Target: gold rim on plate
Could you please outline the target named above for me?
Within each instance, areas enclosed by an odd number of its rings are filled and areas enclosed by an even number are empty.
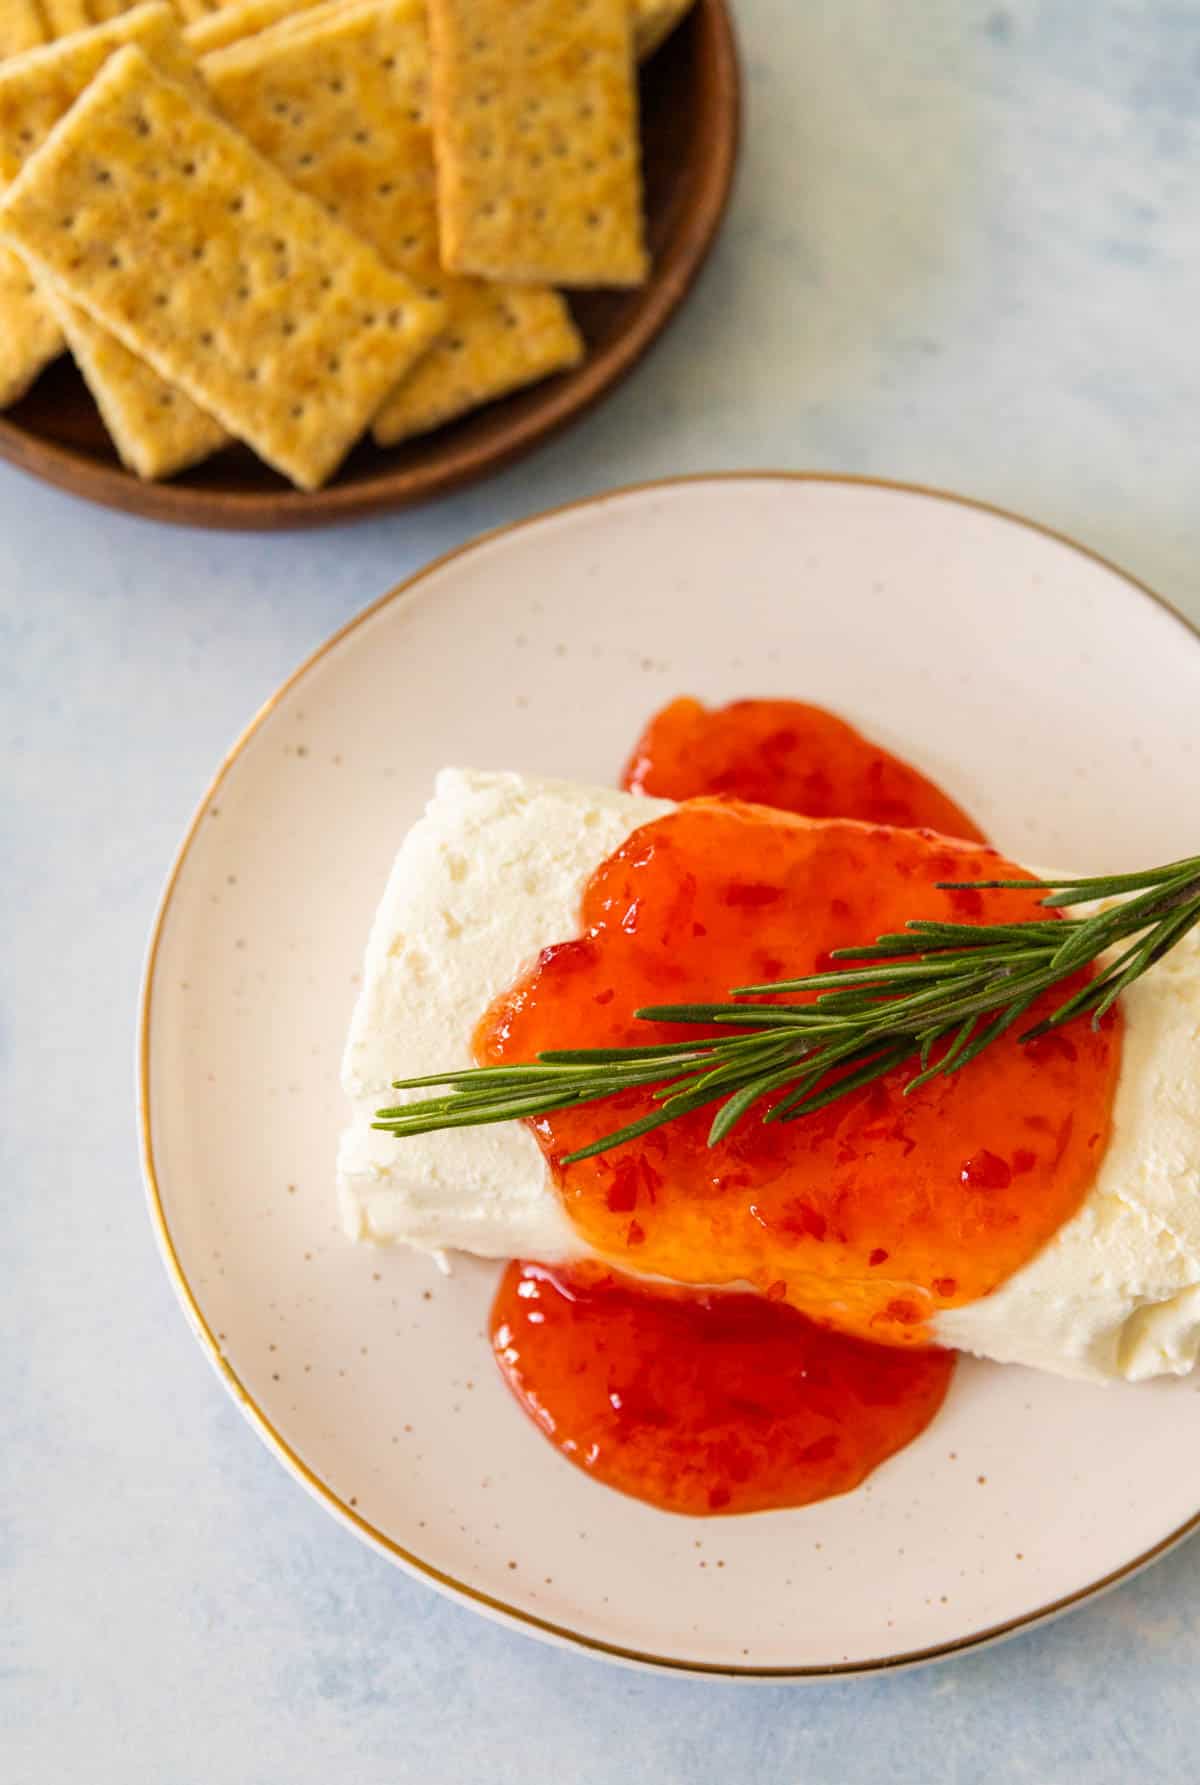
[[[1163,596],[1107,558],[1057,530],[991,503],[929,486],[863,475],[784,471],[710,472],[644,481],[566,503],[488,531],[439,556],[367,606],[315,650],[263,704],[224,757],[197,808],[171,866],[151,931],[140,996],[137,1051],[138,1111],[142,1166],[153,1224],[166,1267],[193,1330],[246,1417],[281,1460],[336,1517],[393,1560],[465,1604],[543,1638],[631,1664],[677,1673],[738,1679],[815,1679],[893,1671],[971,1651],[1056,1617],[1126,1581],[1200,1529],[1200,1511],[1150,1549],[1087,1586],[1032,1611],[957,1640],[867,1661],[804,1666],[744,1666],[686,1660],[645,1652],[595,1638],[522,1609],[455,1578],[395,1542],[344,1501],[296,1453],[236,1375],[206,1319],[179,1259],[166,1217],[156,1171],[150,1119],[150,1045],[156,965],[167,914],[196,833],[229,772],[270,714],[315,665],[383,608],[412,594],[425,580],[456,559],[508,535],[569,513],[631,495],[699,483],[788,482],[866,487],[946,502],[1013,523],[1069,548],[1113,574],[1172,616],[1192,639],[1200,642],[1200,630]]]

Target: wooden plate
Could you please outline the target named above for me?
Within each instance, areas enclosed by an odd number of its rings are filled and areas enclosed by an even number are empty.
[[[427,500],[503,467],[588,410],[632,370],[688,294],[715,237],[728,199],[739,138],[740,78],[727,0],[698,0],[691,14],[645,65],[640,82],[648,234],[654,262],[650,281],[636,292],[601,291],[572,294],[571,306],[589,348],[582,365],[392,450],[360,442],[330,485],[315,494],[296,491],[245,448],[234,448],[167,483],[144,483],[121,466],[84,384],[67,356],[50,367],[21,402],[0,417],[0,457],[76,495],[125,511],[181,524],[223,528],[270,530],[325,524]]]

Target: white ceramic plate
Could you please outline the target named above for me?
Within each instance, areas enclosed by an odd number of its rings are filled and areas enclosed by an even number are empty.
[[[396,845],[447,762],[611,782],[644,719],[670,695],[791,694],[829,705],[934,775],[1017,857],[1090,869],[1134,867],[1193,849],[1200,642],[1178,617],[1121,574],[1066,542],[1002,514],[931,493],[849,481],[765,476],[684,481],[609,496],[512,528],[437,563],[369,610],[307,663],[252,724],[221,771],[183,844],[151,946],[142,1021],[143,1133],[151,1202],[168,1265],[195,1329],[254,1424],[294,1473],[363,1538],[456,1596],[534,1631],[646,1664],[731,1673],[800,1675],[895,1666],[962,1649],[1059,1611],[1145,1563],[1200,1522],[1200,1413],[1190,1381],[1102,1391],[1016,1370],[966,1363],[933,1427],[854,1495],[796,1511],[699,1522],[663,1514],[602,1488],[558,1458],[511,1402],[490,1360],[484,1329],[496,1268],[463,1262],[448,1279],[425,1257],[350,1247],[339,1234],[333,1195],[339,1056],[367,928]]]

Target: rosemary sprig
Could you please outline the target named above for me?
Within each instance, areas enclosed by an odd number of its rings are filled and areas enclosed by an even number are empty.
[[[440,1094],[378,1110],[374,1127],[400,1136],[535,1117],[648,1088],[655,1108],[565,1157],[568,1164],[602,1153],[702,1107],[717,1105],[708,1136],[714,1147],[763,1099],[763,1123],[790,1122],[817,1111],[911,1060],[917,1069],[904,1087],[906,1094],[940,1075],[961,1071],[1024,1017],[1037,999],[1096,962],[1096,972],[1051,1012],[1018,1035],[1023,1043],[1088,1014],[1096,1027],[1122,994],[1200,922],[1200,855],[1140,873],[1070,880],[939,883],[942,888],[1042,892],[1039,906],[1061,908],[1116,898],[1121,902],[1086,917],[985,925],[917,920],[860,948],[838,950],[832,959],[856,964],[784,981],[734,988],[729,997],[800,994],[805,1002],[767,1005],[720,1002],[645,1007],[633,1013],[647,1022],[746,1031],[638,1046],[544,1052],[533,1062],[462,1070],[394,1081],[396,1091],[440,1088]]]

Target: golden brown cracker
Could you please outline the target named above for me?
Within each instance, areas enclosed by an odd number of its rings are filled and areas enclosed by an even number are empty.
[[[135,43],[167,77],[183,82],[195,79],[194,67],[173,8],[163,0],[151,0],[98,27],[0,65],[0,185],[13,179],[116,49]]]
[[[296,190],[242,138],[130,48],[116,54],[16,180],[0,204],[0,227],[24,257],[155,370],[304,489],[320,486],[441,326],[444,310],[306,195]]]
[[[427,290],[439,292],[447,304],[445,331],[385,405],[375,423],[376,440],[386,444],[428,428],[579,359],[583,346],[562,297],[547,289],[492,285],[445,274],[439,265],[435,185],[429,117],[429,51],[422,0],[375,0],[374,4],[324,7],[289,21],[288,29],[249,39],[205,60],[204,71],[217,106],[298,185],[309,191]]]
[[[450,270],[496,279],[574,286],[637,285],[648,272],[642,227],[640,161],[629,0],[439,0],[430,0],[435,142],[443,264]]]
[[[238,4],[225,5],[215,11],[205,13],[186,27],[185,38],[193,54],[202,57],[246,38],[257,35],[284,21],[311,10],[315,0],[239,0]]]
[[[48,37],[43,17],[35,0],[0,0],[0,60],[23,53],[44,43]]]
[[[105,24],[55,43],[0,67],[0,185],[13,178],[117,47],[136,42],[163,69],[180,79],[196,79],[173,7],[163,3],[142,5]],[[0,283],[0,328],[7,336],[0,390],[8,390],[10,402],[65,345],[61,327],[27,270],[17,261],[16,270]],[[88,380],[99,400],[98,390],[109,356],[97,357]],[[120,412],[125,400],[120,388],[100,405],[102,411]],[[164,415],[169,435],[177,433],[172,415]],[[164,456],[171,457],[172,446],[167,442]],[[147,442],[143,454],[154,456]]]
[[[139,0],[40,0],[48,36],[52,41],[110,21],[131,10],[139,4]]]
[[[164,479],[211,456],[231,441],[227,431],[180,390],[165,382],[154,370],[48,282],[40,286],[47,308],[57,321],[123,463],[143,479]]]
[[[86,0],[41,0],[48,37],[52,40],[86,29],[96,22],[92,17]]]
[[[377,444],[388,446],[438,427],[484,404],[578,363],[583,356],[584,343],[561,296],[545,287],[493,286],[471,280],[471,290],[460,292],[454,304],[453,322],[380,409],[372,428]]]
[[[141,44],[152,58],[177,73],[190,68],[175,14],[168,4],[143,5],[115,22],[60,43],[53,43],[0,65],[0,186],[13,177],[75,100],[115,48],[132,41]],[[15,401],[42,369],[65,345],[60,327],[47,310],[27,268],[5,250],[0,252],[4,270],[0,280],[0,365],[0,407]]]
[[[382,0],[315,0],[309,5],[306,1],[254,35],[255,44],[271,44],[284,37],[320,35],[336,21],[340,22],[361,15],[369,16],[377,10]]]
[[[239,11],[247,0],[174,0],[177,8],[185,22],[188,26],[223,13]],[[296,4],[305,4],[308,0],[296,0]]]
[[[17,255],[0,245],[0,409],[15,403],[26,391],[43,368],[62,351],[64,344],[61,331],[43,304],[32,275]]]
[[[320,23],[334,13],[374,4],[376,0],[226,0],[223,4],[188,22],[186,32],[194,52],[201,56],[216,52],[248,37],[288,30],[293,23],[307,22],[310,18]]]

